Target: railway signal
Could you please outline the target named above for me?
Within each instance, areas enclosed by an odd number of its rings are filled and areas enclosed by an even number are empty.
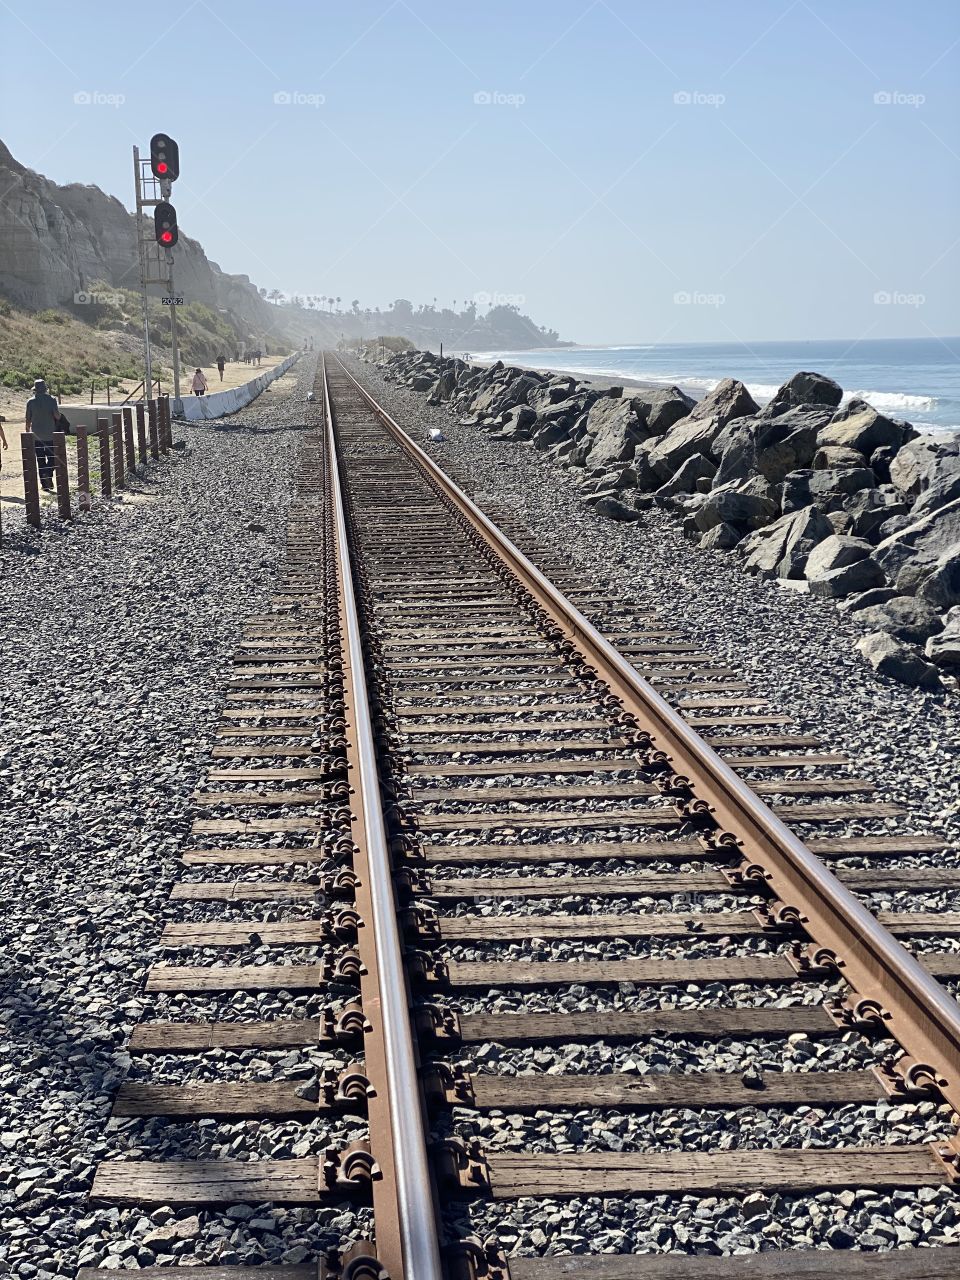
[[[159,201],[154,208],[155,236],[158,244],[167,249],[173,248],[178,243],[178,230],[176,210],[173,205],[165,201]]]
[[[151,170],[155,178],[164,182],[173,182],[179,177],[179,151],[178,144],[167,135],[160,133],[152,136],[150,144],[150,160]]]

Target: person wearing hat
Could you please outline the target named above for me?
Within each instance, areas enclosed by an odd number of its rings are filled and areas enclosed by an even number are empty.
[[[34,384],[34,396],[27,401],[25,415],[26,432],[32,434],[37,458],[40,482],[43,490],[53,491],[54,455],[53,436],[60,418],[57,402],[47,390],[45,380],[37,379]]]

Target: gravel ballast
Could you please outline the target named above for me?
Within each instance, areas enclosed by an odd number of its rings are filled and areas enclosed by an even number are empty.
[[[195,1126],[109,1122],[112,1099],[132,1063],[124,1045],[147,1005],[141,994],[145,969],[163,956],[157,943],[191,821],[190,795],[202,779],[222,693],[244,618],[265,606],[280,569],[288,507],[315,369],[306,357],[241,414],[207,424],[174,424],[174,438],[186,447],[153,467],[119,501],[96,503],[92,514],[61,525],[45,510],[43,531],[34,534],[8,513],[0,552],[0,640],[4,688],[0,717],[0,762],[5,1026],[2,1035],[0,1150],[0,1272],[33,1280],[74,1274],[78,1265],[135,1268],[178,1259],[210,1263],[301,1262],[357,1227],[358,1210],[336,1203],[314,1210],[117,1210],[88,1200],[98,1161],[136,1152],[146,1158],[211,1150]],[[314,1151],[328,1142],[363,1134],[356,1121],[332,1119],[309,1128],[249,1122],[217,1129],[216,1154],[276,1155],[303,1141]],[[260,1011],[277,997],[248,1003]]]

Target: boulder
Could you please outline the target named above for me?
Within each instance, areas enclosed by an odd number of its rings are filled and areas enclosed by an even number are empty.
[[[703,549],[713,549],[728,550],[733,548],[741,541],[742,535],[734,526],[726,523],[721,523],[714,526],[699,538],[698,546]]]
[[[857,450],[841,446],[827,445],[817,449],[812,461],[813,470],[823,470],[853,468],[866,468],[867,460],[864,455]]]
[[[501,439],[530,440],[532,436],[532,428],[536,421],[536,415],[534,410],[526,404],[521,404],[505,412],[502,416],[496,436]]]
[[[864,540],[840,534],[833,534],[817,545],[810,554],[805,567],[805,576],[810,585],[811,594],[819,597],[836,599],[883,585],[885,581],[882,569],[871,557],[872,546]]]
[[[701,454],[696,454],[685,461],[673,477],[658,489],[655,496],[656,501],[682,493],[687,494],[703,491],[698,487],[700,481],[707,481],[707,491],[716,472],[716,466]]]
[[[576,389],[577,384],[574,378],[567,376],[551,378],[529,394],[527,402],[538,414],[555,403],[568,398]]]
[[[602,492],[587,499],[588,503],[594,511],[603,516],[619,521],[633,521],[639,518],[639,510],[621,500],[615,493]]]
[[[882,483],[889,483],[891,479],[891,465],[899,451],[893,446],[882,446],[872,452],[868,461],[870,468]]]
[[[801,579],[810,553],[821,542],[833,535],[832,526],[816,507],[811,506],[781,517],[773,523],[750,534],[740,544],[745,568],[762,576],[792,579]]]
[[[922,580],[917,588],[917,595],[920,600],[941,611],[960,604],[960,545],[955,545],[946,550],[938,559],[931,572]]]
[[[947,617],[943,629],[939,634],[932,636],[926,641],[925,650],[926,657],[939,666],[960,667],[960,611],[953,609]]]
[[[417,374],[410,379],[408,385],[415,391],[420,392],[429,391],[434,385],[434,378],[428,374]]]
[[[916,498],[929,483],[937,461],[944,457],[957,456],[959,447],[956,441],[937,441],[929,437],[922,436],[906,443],[898,452],[889,465],[890,479],[903,494]]]
[[[759,416],[733,420],[714,441],[713,450],[721,459],[716,480],[718,484],[760,473],[773,484],[780,483],[790,472],[810,466],[817,448],[817,433],[828,419],[829,411],[806,406],[784,412],[772,421]]]
[[[856,647],[877,673],[908,685],[930,689],[939,688],[940,682],[936,667],[927,662],[913,649],[884,631],[875,631],[856,641]]]
[[[884,537],[877,545],[875,555],[889,577],[899,581],[899,574],[909,567],[906,577],[911,578],[917,585],[936,568],[939,559],[960,542],[960,498],[916,520],[910,519],[906,525]],[[886,523],[880,531],[887,535]]]
[[[630,399],[639,422],[648,435],[661,435],[694,409],[697,402],[674,386],[654,390],[632,393]]]
[[[798,372],[781,386],[763,411],[765,417],[774,417],[800,405],[819,405],[835,408],[840,402],[843,392],[839,384],[826,376],[811,372]]]
[[[889,600],[895,598],[898,594],[894,587],[880,587],[871,589],[847,598],[838,604],[838,609],[851,614],[856,613],[865,608],[878,604],[884,603]]]
[[[715,461],[718,457],[711,447],[718,434],[729,421],[756,412],[757,406],[743,384],[731,379],[725,379],[663,436],[658,437],[646,453],[650,466],[663,481],[670,479],[688,458],[700,452]]]
[[[876,488],[876,476],[866,467],[812,471],[809,478],[809,491],[812,501],[825,510],[835,510],[845,506],[845,499],[862,491]]]
[[[797,470],[786,475],[778,488],[778,497],[781,510],[785,513],[789,513],[799,510],[812,504],[813,498],[810,486],[810,481],[814,473],[811,468]]]
[[[906,514],[908,509],[905,503],[899,500],[899,495],[890,485],[879,488],[869,488],[861,490],[845,500],[843,509],[849,520],[849,532],[855,536],[873,541],[879,540],[881,528],[891,516]]]
[[[885,417],[864,401],[856,399],[850,401],[844,408],[836,413],[831,421],[820,434],[819,440],[820,446],[838,446],[856,450],[867,457],[875,450],[883,446],[892,446],[899,449],[910,437],[914,430],[907,424]]]
[[[774,490],[763,477],[756,476],[747,480],[734,482],[712,489],[696,513],[697,527],[705,533],[718,524],[725,523],[749,529],[756,529],[770,522],[778,511]]]
[[[631,401],[606,397],[602,397],[593,403],[586,416],[585,428],[593,441],[585,463],[588,467],[605,466],[615,462],[632,460],[637,445],[645,436]]]
[[[931,636],[941,631],[943,627],[938,612],[931,606],[910,596],[896,596],[885,602],[870,605],[856,612],[858,621],[869,631],[884,631],[903,641],[922,644]]]
[[[911,514],[914,518],[919,518],[941,508],[960,496],[960,457],[950,454],[946,454],[935,459],[923,480],[920,493],[912,507]]]

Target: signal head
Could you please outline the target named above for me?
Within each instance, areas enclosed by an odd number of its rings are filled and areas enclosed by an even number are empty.
[[[172,248],[178,243],[178,230],[176,209],[169,203],[161,200],[154,208],[155,230],[155,237],[158,244],[165,248]]]
[[[150,145],[151,169],[155,178],[167,181],[175,181],[179,175],[179,153],[178,144],[166,134],[159,133],[152,136]]]

